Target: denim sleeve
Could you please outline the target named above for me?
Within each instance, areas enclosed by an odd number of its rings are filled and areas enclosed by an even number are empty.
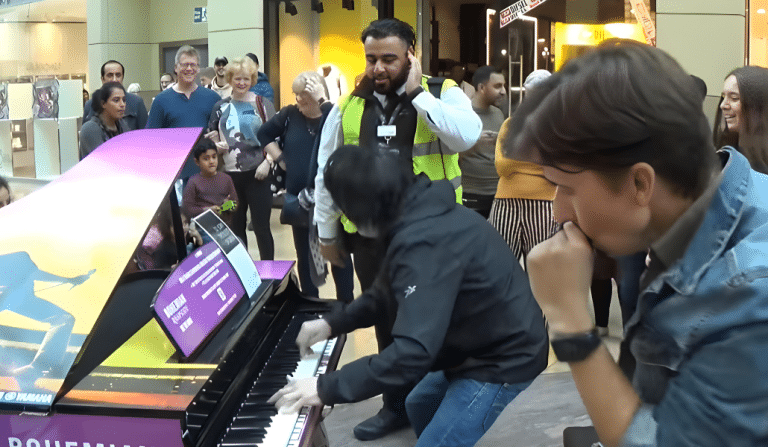
[[[679,375],[670,381],[663,399],[656,406],[644,405],[639,409],[624,436],[622,445],[626,447],[665,446],[743,446],[768,445],[768,346],[768,324],[752,324],[732,328],[724,332],[710,335],[705,343],[695,349],[687,361],[680,365]]]

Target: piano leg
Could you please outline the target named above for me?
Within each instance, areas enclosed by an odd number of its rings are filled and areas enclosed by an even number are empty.
[[[313,434],[310,446],[313,447],[329,447],[329,442],[327,437],[327,433],[325,427],[324,421],[321,421],[317,426],[313,433]]]

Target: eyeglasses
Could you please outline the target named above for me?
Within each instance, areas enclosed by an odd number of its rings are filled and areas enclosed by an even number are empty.
[[[179,65],[183,68],[198,68],[199,64],[195,63],[179,63]]]

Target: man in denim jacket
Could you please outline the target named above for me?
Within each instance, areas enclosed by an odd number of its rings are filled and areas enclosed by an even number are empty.
[[[544,83],[524,101],[511,123],[515,140],[500,142],[510,156],[544,165],[544,176],[557,186],[553,215],[564,227],[550,239],[536,246],[529,255],[528,266],[532,290],[548,319],[553,349],[560,360],[568,361],[578,389],[604,446],[745,446],[768,445],[768,177],[751,170],[745,157],[730,147],[716,153],[695,84],[674,60],[658,49],[629,41],[611,40],[593,52],[571,62]],[[613,256],[648,253],[645,272],[634,272],[642,290],[625,330],[625,339],[637,365],[624,375],[595,333],[588,309],[593,250],[598,247]]]

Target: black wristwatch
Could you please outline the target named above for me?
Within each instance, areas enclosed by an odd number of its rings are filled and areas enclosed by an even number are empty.
[[[577,334],[570,334],[554,335],[551,341],[552,348],[558,360],[564,362],[578,362],[584,360],[592,354],[600,345],[602,341],[598,334],[597,327],[588,332]]]

